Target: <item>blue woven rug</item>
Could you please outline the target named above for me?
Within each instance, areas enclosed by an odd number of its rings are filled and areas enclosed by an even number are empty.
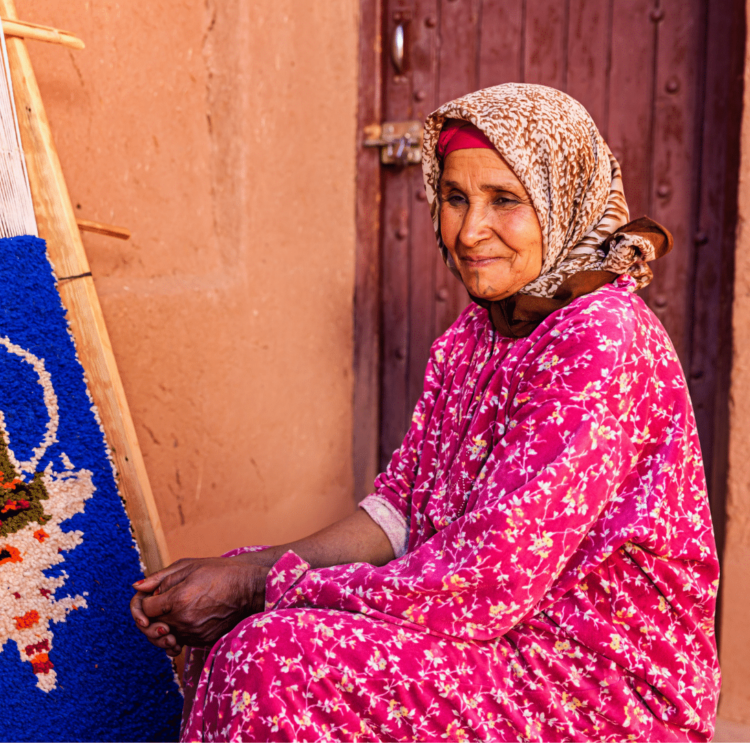
[[[0,240],[0,739],[31,741],[133,741],[176,740],[182,701],[171,666],[164,653],[146,642],[131,620],[128,608],[132,582],[143,576],[129,521],[118,493],[102,433],[89,397],[42,240],[26,236]]]

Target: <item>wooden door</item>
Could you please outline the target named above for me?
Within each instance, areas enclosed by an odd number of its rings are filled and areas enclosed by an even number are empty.
[[[720,540],[723,521],[733,252],[744,45],[744,3],[740,0],[380,0],[362,0],[362,125],[380,120],[422,119],[440,104],[477,89],[510,81],[541,83],[566,91],[586,106],[621,163],[632,219],[646,214],[667,226],[675,235],[675,250],[655,265],[655,279],[642,295],[668,330],[684,366],[695,405]],[[378,166],[376,153],[360,150],[359,246],[357,292],[357,399],[355,403],[360,465],[374,446],[374,408],[365,401],[379,399],[377,459],[381,469],[401,442],[420,391],[431,342],[451,324],[467,301],[465,289],[444,267],[437,250],[418,167]],[[390,39],[399,23],[406,27],[405,66],[399,75],[389,55]],[[357,468],[365,488],[373,466]]]

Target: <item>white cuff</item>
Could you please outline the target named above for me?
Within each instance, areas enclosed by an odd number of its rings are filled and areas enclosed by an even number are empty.
[[[366,497],[359,505],[384,531],[392,546],[396,559],[406,554],[409,533],[407,522],[400,512],[396,509],[385,499],[380,496],[374,494]]]

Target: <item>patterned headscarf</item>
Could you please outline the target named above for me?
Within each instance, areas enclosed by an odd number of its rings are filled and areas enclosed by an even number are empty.
[[[444,259],[454,273],[458,273],[441,238],[439,192],[442,162],[436,151],[441,130],[446,119],[458,119],[471,122],[487,136],[526,189],[539,220],[543,239],[543,261],[540,276],[519,290],[519,295],[560,300],[570,295],[571,279],[582,272],[597,272],[571,283],[593,286],[595,276],[599,276],[598,287],[622,274],[631,274],[639,288],[646,286],[654,276],[646,263],[671,249],[671,234],[647,217],[630,223],[619,164],[598,131],[591,117],[581,104],[560,91],[540,85],[510,83],[475,92],[443,105],[427,118],[424,131],[423,167],[427,197],[439,246]],[[557,300],[551,312],[562,304]]]

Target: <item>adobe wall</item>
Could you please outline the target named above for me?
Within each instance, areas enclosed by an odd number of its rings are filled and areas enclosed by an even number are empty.
[[[737,235],[733,319],[733,362],[730,401],[730,441],[726,539],[722,581],[722,591],[721,662],[723,677],[720,715],[726,719],[750,724],[750,595],[750,455],[750,328],[750,55],[750,42],[746,50],[744,105],[742,129],[739,195],[739,214]]]
[[[74,205],[81,218],[118,224],[132,229],[132,241],[83,235],[172,557],[215,554],[248,543],[287,541],[323,526],[353,509],[351,460],[352,314],[355,226],[355,120],[357,100],[357,0],[231,0],[188,3],[171,0],[143,3],[18,0],[20,18],[78,32],[88,47],[77,52],[32,41],[29,46]]]

